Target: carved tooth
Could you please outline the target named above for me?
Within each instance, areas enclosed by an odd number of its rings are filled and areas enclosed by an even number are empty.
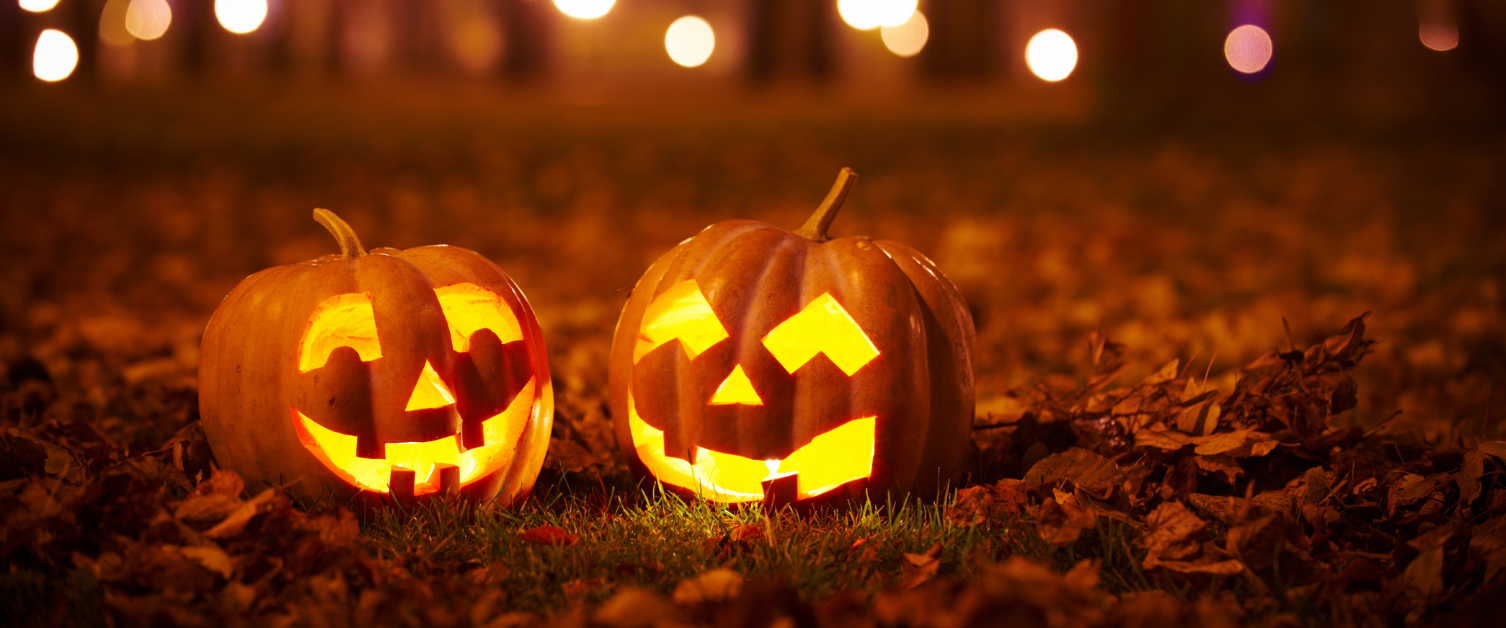
[[[458,495],[460,490],[460,471],[457,465],[442,463],[436,463],[435,470],[439,476],[440,489],[439,490],[440,494],[447,496],[451,496]]]
[[[390,467],[389,486],[390,495],[398,503],[405,505],[413,504],[415,500],[416,471],[394,465]]]
[[[763,481],[764,498],[763,503],[766,512],[794,503],[798,498],[798,473],[782,474]]]

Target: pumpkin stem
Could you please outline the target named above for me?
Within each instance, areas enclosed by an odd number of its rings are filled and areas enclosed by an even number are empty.
[[[355,259],[367,254],[353,228],[334,213],[326,209],[316,207],[313,211],[313,218],[333,235],[340,246],[341,254],[344,259]]]
[[[820,242],[830,240],[827,230],[835,218],[855,184],[858,176],[852,169],[845,167],[839,173],[838,178],[828,194],[812,215],[795,233],[803,237]]]

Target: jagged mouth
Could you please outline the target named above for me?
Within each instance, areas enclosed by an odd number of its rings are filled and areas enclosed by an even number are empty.
[[[530,379],[505,410],[482,421],[483,446],[465,449],[459,433],[424,442],[386,443],[384,458],[364,458],[356,455],[357,437],[336,432],[321,425],[293,407],[292,412],[297,433],[302,444],[340,479],[362,490],[385,494],[392,493],[418,495],[455,491],[510,464],[533,404],[536,379]]]
[[[706,499],[721,503],[737,503],[763,501],[766,495],[765,482],[796,476],[795,499],[806,499],[823,494],[849,482],[870,477],[875,447],[876,417],[870,416],[854,419],[822,434],[782,459],[760,460],[697,447],[694,463],[665,454],[663,431],[646,424],[629,396],[629,427],[634,447],[640,459],[654,476],[662,482],[692,491]]]

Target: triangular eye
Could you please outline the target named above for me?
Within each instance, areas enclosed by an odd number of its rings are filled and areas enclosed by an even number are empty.
[[[420,377],[406,406],[405,411],[410,411],[437,408],[441,408],[455,403],[454,396],[440,378],[430,363],[426,361]]]
[[[753,387],[750,380],[741,366],[737,365],[728,377],[718,388],[708,405],[724,405],[741,404],[762,406],[763,402]]]

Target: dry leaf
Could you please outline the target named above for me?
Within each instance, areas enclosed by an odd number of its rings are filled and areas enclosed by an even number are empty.
[[[744,583],[744,577],[738,572],[724,568],[718,568],[681,581],[674,590],[673,599],[677,605],[696,605],[704,603],[722,603],[736,597],[740,592]]]
[[[1106,499],[1109,493],[1125,481],[1125,474],[1115,463],[1094,452],[1079,448],[1074,448],[1062,453],[1050,455],[1034,464],[1025,475],[1024,481],[1027,486],[1055,486],[1065,481],[1071,481],[1076,487],[1083,488],[1101,499]]]
[[[937,543],[924,554],[905,553],[902,557],[900,587],[906,589],[912,589],[932,580],[939,570],[940,564],[941,544]]]
[[[227,539],[240,534],[254,517],[271,510],[276,504],[277,493],[276,489],[268,488],[250,500],[243,503],[225,519],[203,533],[205,537],[218,540]]]
[[[619,591],[606,600],[596,611],[592,617],[594,623],[615,628],[652,628],[665,622],[677,621],[678,611],[673,604],[662,596],[644,589],[628,587]]]
[[[529,543],[539,545],[568,546],[577,543],[578,536],[571,534],[560,528],[554,526],[544,525],[527,530],[521,534],[522,540]]]

